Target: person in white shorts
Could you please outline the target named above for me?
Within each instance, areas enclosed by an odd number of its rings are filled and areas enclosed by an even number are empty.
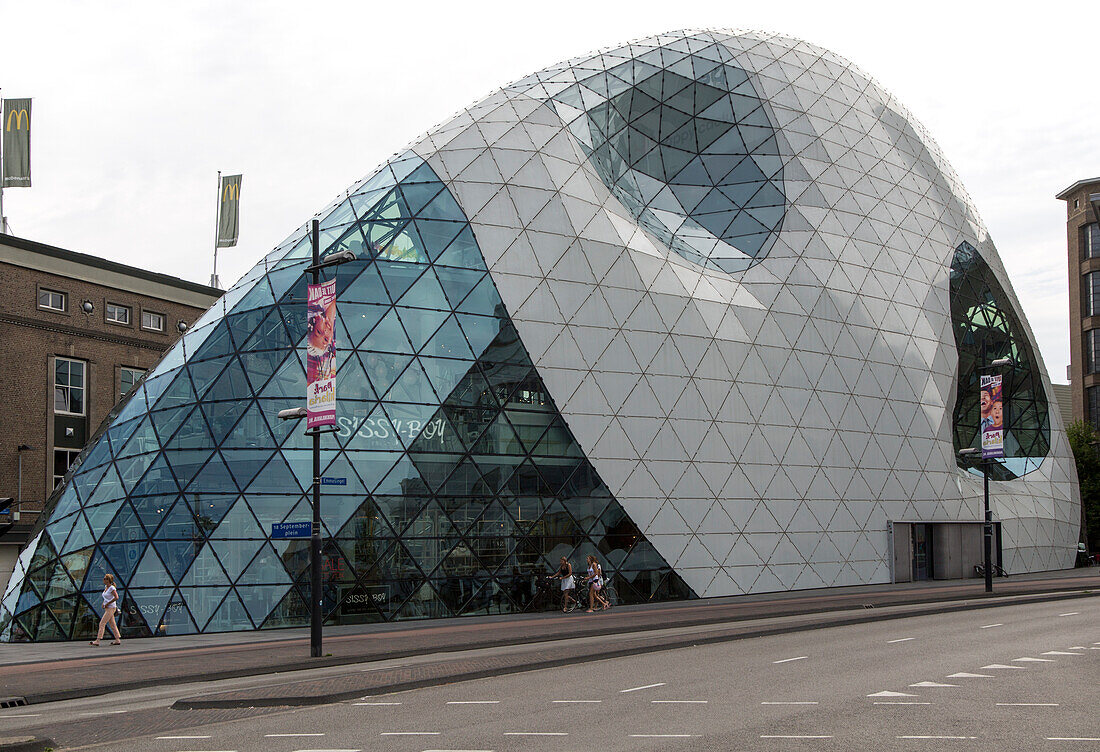
[[[562,611],[566,613],[569,602],[574,600],[573,594],[575,586],[575,580],[573,574],[571,563],[563,556],[560,561],[560,565],[558,573],[554,576],[561,580],[562,602]]]
[[[115,617],[119,604],[119,599],[113,576],[109,573],[104,575],[104,588],[102,595],[103,616],[101,617],[97,638],[89,644],[98,646],[103,638],[105,630],[108,625],[115,638],[111,645],[121,645],[120,631],[116,623]]]

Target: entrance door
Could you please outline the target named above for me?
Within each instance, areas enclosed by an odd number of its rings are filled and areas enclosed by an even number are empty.
[[[913,580],[928,580],[933,578],[932,540],[932,525],[916,523],[911,525],[913,558],[912,563]]]

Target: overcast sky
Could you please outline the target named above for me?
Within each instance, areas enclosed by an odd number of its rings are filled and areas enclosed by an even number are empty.
[[[1064,3],[1028,4],[1027,16],[1015,15],[1007,3],[691,2],[395,2],[183,2],[37,2],[4,4],[0,56],[0,95],[34,98],[33,188],[4,191],[4,208],[15,235],[201,282],[209,282],[215,219],[216,172],[243,173],[240,244],[219,254],[219,274],[226,287],[340,192],[427,130],[506,83],[570,57],[669,29],[707,27],[774,30],[833,49],[872,75],[925,124],[961,177],[1000,251],[1055,382],[1064,382],[1069,356],[1064,204],[1053,195],[1078,179],[1100,175],[1100,127],[1090,55],[1097,35],[1087,12],[1075,23]]]

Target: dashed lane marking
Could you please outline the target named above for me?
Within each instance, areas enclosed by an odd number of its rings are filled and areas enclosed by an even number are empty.
[[[964,672],[959,672],[948,676],[947,678],[993,678],[992,675],[983,674],[979,674]]]
[[[667,685],[666,683],[662,682],[621,690],[620,689],[620,693],[628,693],[647,689],[654,688]]]
[[[493,700],[473,700],[471,701],[447,701],[446,705],[490,705],[499,704],[501,701]]]
[[[918,695],[907,693],[891,691],[881,691],[879,692],[866,695],[867,697],[874,698],[879,697],[883,698],[892,697],[917,697]]]
[[[1064,656],[1083,655],[1080,653],[1052,650],[1053,651],[1046,651],[1040,655],[1060,655]]]
[[[993,624],[985,625],[978,627],[981,629],[986,629],[999,627],[1003,626],[1003,623],[997,623]]]
[[[352,705],[361,706],[398,706],[402,704],[401,702],[357,702]]]
[[[701,735],[683,734],[631,734],[630,738],[695,738]]]
[[[929,681],[924,681],[909,685],[909,687],[915,688],[922,687],[956,687],[960,685],[941,683]]]
[[[933,735],[903,735],[895,737],[898,739],[907,740],[974,740],[978,737],[970,736]]]
[[[1100,737],[1047,737],[1046,739],[1050,741],[1100,741]]]
[[[503,736],[540,736],[561,737],[568,736],[568,732],[504,732]]]
[[[995,705],[1003,707],[1058,707],[1059,703],[1001,703],[999,702]]]
[[[15,718],[23,718],[38,717],[42,714],[6,714],[4,715],[0,715],[0,719]]]
[[[981,667],[982,670],[1026,670],[1026,668],[1022,666],[1014,666],[1002,664],[992,664]]]
[[[1060,617],[1066,617],[1070,616],[1079,615],[1080,612],[1066,612],[1068,613],[1064,613],[1057,615]]]
[[[830,739],[834,737],[831,735],[760,735],[760,739]]]
[[[796,661],[803,660],[808,658],[808,656],[799,656],[795,657],[773,661],[773,664],[781,664]]]
[[[213,737],[206,735],[189,735],[185,736],[159,736],[155,738],[158,740],[194,740],[209,739]]]
[[[874,701],[872,705],[931,705],[931,702],[911,701]]]
[[[406,731],[400,732],[381,732],[380,736],[436,736],[441,735],[441,732]]]
[[[1019,658],[1013,659],[1013,662],[1056,662],[1052,659],[1039,658],[1025,657],[1021,657]]]
[[[709,701],[705,700],[653,700],[650,702],[657,704],[708,704]]]
[[[311,737],[322,737],[326,735],[323,733],[274,733],[270,734],[264,734],[265,738],[288,738]]]
[[[915,640],[917,638],[910,637],[905,638],[900,638],[887,641],[887,644],[899,643],[909,641]]]
[[[763,701],[760,705],[818,705],[818,701]]]

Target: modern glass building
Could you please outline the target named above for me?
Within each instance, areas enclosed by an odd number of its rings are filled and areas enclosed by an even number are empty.
[[[674,32],[555,66],[505,87],[416,141],[321,213],[322,251],[352,250],[357,260],[337,268],[338,432],[322,439],[324,476],[346,481],[323,489],[325,610],[334,624],[517,611],[531,608],[534,576],[596,553],[624,603],[949,576],[981,521],[981,470],[961,464],[956,452],[977,442],[979,358],[1009,356],[1007,458],[991,469],[1001,563],[1013,573],[1071,565],[1081,515],[1073,463],[1037,348],[985,227],[933,142],[896,101],[848,61],[804,42],[771,34]],[[308,622],[308,541],[271,539],[271,524],[310,518],[311,451],[301,428],[274,418],[304,400],[305,277],[310,251],[305,225],[246,275],[205,315],[102,426],[53,498],[0,603],[0,629],[5,640],[85,638],[96,622],[101,575],[112,571],[122,586],[125,630],[133,636],[282,627]]]

